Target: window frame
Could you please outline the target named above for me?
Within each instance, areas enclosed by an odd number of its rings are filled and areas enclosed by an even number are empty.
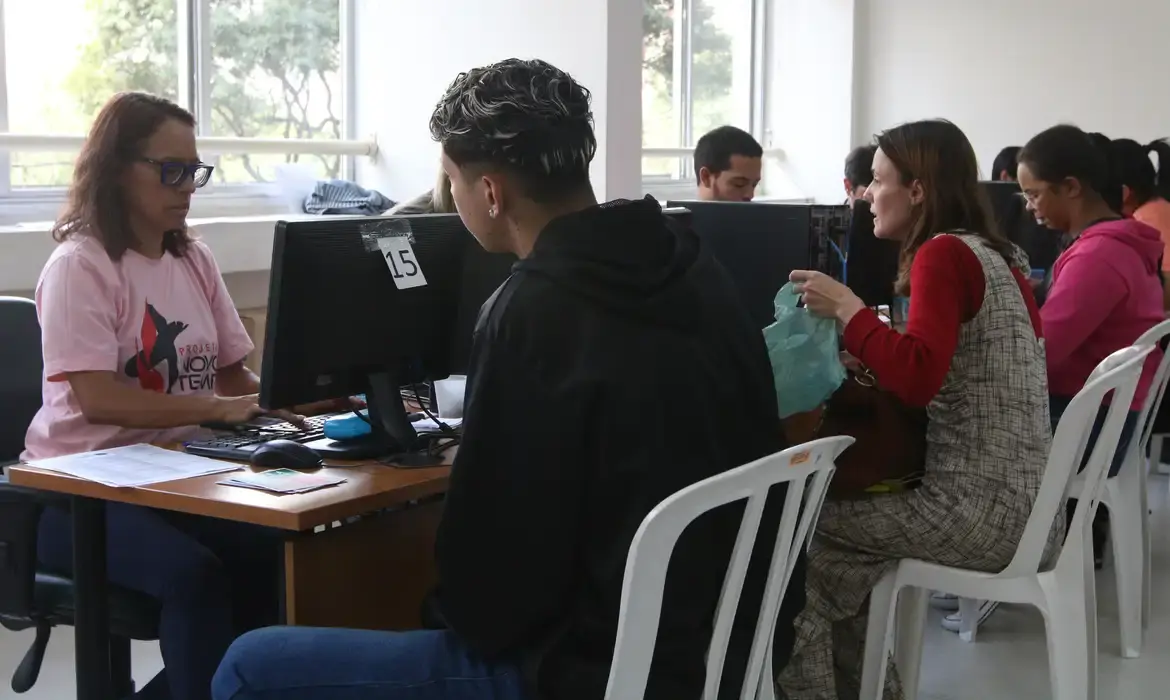
[[[691,95],[692,91],[691,70],[693,62],[691,43],[693,32],[691,25],[696,0],[676,0],[674,22],[674,30],[673,111],[680,116],[677,144],[692,151],[699,136],[694,133],[694,102]],[[746,110],[749,116],[748,130],[767,150],[765,119],[767,77],[767,29],[769,6],[768,0],[750,0],[750,26],[749,71],[747,97],[749,103]],[[642,175],[643,190],[649,193],[660,192],[682,193],[694,187],[693,158],[679,155],[677,167],[672,175],[656,174]],[[643,145],[643,159],[647,151],[674,147],[667,144]]]
[[[194,114],[198,123],[197,136],[211,136],[211,94],[212,55],[210,38],[211,0],[174,0],[177,4],[177,32],[178,102]],[[67,187],[15,188],[11,186],[11,151],[0,146],[0,206],[6,214],[0,216],[0,226],[33,221],[47,221],[55,218],[65,200]],[[201,190],[192,214],[209,217],[239,214],[244,211],[267,214],[283,211],[271,183],[243,183],[217,184],[213,181]],[[354,81],[355,69],[354,17],[356,0],[336,0],[339,4],[339,69],[342,122],[341,140],[355,139]],[[8,133],[7,54],[5,49],[4,0],[0,0],[0,134]],[[341,177],[352,180],[355,174],[356,157],[341,156]]]

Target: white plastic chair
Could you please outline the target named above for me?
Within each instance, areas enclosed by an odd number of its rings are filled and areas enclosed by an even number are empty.
[[[915,699],[929,590],[937,590],[965,597],[1035,605],[1042,613],[1046,626],[1053,700],[1093,700],[1096,696],[1097,639],[1095,582],[1092,563],[1090,527],[1107,469],[1116,450],[1127,409],[1132,401],[1143,364],[1152,346],[1124,348],[1101,363],[1068,407],[1059,424],[1036,501],[1012,562],[999,574],[966,570],[912,559],[902,559],[896,570],[882,579],[872,592],[860,698],[864,700],[880,700],[897,621],[898,662],[908,700]],[[1068,534],[1053,567],[1041,569],[1043,551],[1056,517],[1064,517],[1065,493],[1082,460],[1090,430],[1107,393],[1114,392],[1106,420],[1085,469],[1086,476]],[[896,605],[899,593],[903,593],[903,600]]]
[[[1151,571],[1151,540],[1149,524],[1147,447],[1151,444],[1153,423],[1170,379],[1170,352],[1160,362],[1136,424],[1142,430],[1130,440],[1122,467],[1116,477],[1106,479],[1100,498],[1110,515],[1113,561],[1117,592],[1122,658],[1136,658],[1140,656],[1143,642],[1143,630],[1148,627],[1152,602]],[[968,642],[974,641],[978,627],[978,601],[960,598],[960,638]],[[1164,321],[1145,333],[1135,342],[1134,346],[1155,346],[1170,334],[1170,321]],[[1068,493],[1077,493],[1083,486],[1084,474],[1075,476]]]
[[[647,515],[632,541],[626,564],[614,655],[605,698],[609,700],[638,700],[644,696],[660,620],[662,598],[668,565],[679,535],[697,518],[711,510],[735,501],[747,501],[719,600],[706,665],[707,670],[703,700],[716,700],[731,630],[770,487],[787,481],[788,488],[742,689],[741,700],[773,700],[774,680],[771,668],[771,644],[779,608],[800,549],[809,545],[837,456],[855,440],[849,437],[831,437],[800,445],[699,482],[669,497]]]
[[[1170,353],[1162,357],[1136,425],[1140,433],[1135,434],[1129,444],[1123,465],[1115,478],[1106,477],[1100,499],[1109,512],[1113,565],[1116,581],[1122,658],[1136,658],[1140,656],[1143,642],[1143,629],[1148,626],[1151,590],[1150,583],[1151,558],[1147,479],[1148,465],[1145,457],[1152,433],[1152,419],[1156,414],[1170,377]],[[1155,346],[1170,333],[1170,321],[1164,321],[1144,334],[1135,342],[1135,346]],[[1076,493],[1084,481],[1084,474],[1075,477],[1069,493]]]

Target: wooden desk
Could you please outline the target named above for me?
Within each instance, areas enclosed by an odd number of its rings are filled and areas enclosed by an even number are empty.
[[[251,489],[218,485],[221,474],[132,488],[117,488],[23,465],[8,468],[10,483],[73,496],[74,576],[76,601],[75,628],[79,700],[109,700],[111,696],[107,607],[105,502],[116,502],[236,521],[284,530],[284,610],[287,624],[385,629],[417,629],[422,599],[435,583],[433,555],[435,533],[441,511],[440,496],[446,491],[450,467],[401,469],[367,463],[344,467],[327,467],[319,471],[348,479],[344,484],[307,493],[279,495]]]

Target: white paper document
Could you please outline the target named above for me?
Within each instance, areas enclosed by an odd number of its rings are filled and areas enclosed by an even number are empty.
[[[443,429],[436,421],[428,418],[420,419],[412,424],[416,431],[422,433],[428,433],[441,432]],[[461,426],[462,422],[462,418],[441,418],[442,423],[451,428],[457,428]]]
[[[28,462],[30,466],[58,472],[115,487],[131,487],[232,471],[240,469],[238,465],[191,455],[146,444],[128,446]]]

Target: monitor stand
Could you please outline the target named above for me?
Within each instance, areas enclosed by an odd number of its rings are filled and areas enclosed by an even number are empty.
[[[400,376],[398,372],[385,371],[369,375],[369,388],[365,395],[372,432],[364,437],[351,440],[335,441],[326,438],[305,443],[327,460],[349,460],[356,461],[374,459],[389,460],[395,467],[414,468],[440,466],[443,462],[442,457],[429,454],[427,441],[421,440],[409,420],[400,392]]]

